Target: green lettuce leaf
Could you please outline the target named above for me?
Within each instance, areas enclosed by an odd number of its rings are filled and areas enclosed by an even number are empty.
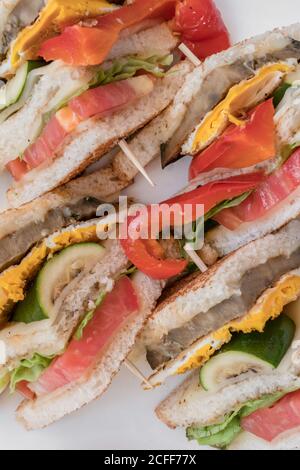
[[[278,392],[272,395],[268,395],[254,401],[251,401],[245,404],[242,408],[239,413],[240,418],[242,418],[246,417],[250,415],[256,411],[263,408],[267,408],[271,407],[282,398],[292,391],[290,390],[287,392]]]
[[[300,147],[300,142],[297,142],[293,144],[286,144],[281,150],[281,154],[280,158],[276,167],[276,169],[281,167],[290,157],[296,149]]]
[[[142,58],[134,56],[130,56],[122,59],[115,60],[110,68],[106,69],[100,69],[91,83],[89,87],[96,87],[114,82],[131,78],[135,76],[137,72],[142,70],[157,77],[163,77],[165,74],[165,68],[170,66],[173,61],[173,55],[161,56],[154,55],[148,58]]]
[[[84,330],[91,320],[93,319],[96,309],[101,305],[105,298],[107,294],[107,292],[101,292],[98,297],[95,303],[95,308],[89,311],[84,317],[82,321],[78,327],[74,335],[74,338],[78,341],[82,339],[83,334]]]
[[[139,270],[133,265],[134,266],[132,266],[121,274],[121,276],[130,276],[134,274]]]
[[[10,389],[12,393],[14,392],[18,383],[22,381],[32,382],[36,382],[44,371],[45,369],[49,367],[51,363],[55,356],[49,357],[44,357],[36,353],[31,359],[25,359],[20,362],[19,366],[12,371],[10,381]]]
[[[206,445],[223,449],[228,447],[242,430],[241,423],[241,419],[248,416],[262,408],[268,408],[272,406],[287,394],[296,390],[290,390],[283,392],[278,392],[274,394],[264,396],[259,399],[250,401],[244,404],[234,412],[226,416],[223,422],[215,425],[207,426],[193,426],[188,428],[186,433],[189,440],[196,440],[201,445]]]
[[[187,435],[188,439],[196,439],[199,445],[205,445],[221,449],[225,449],[232,443],[235,438],[241,431],[240,420],[238,416],[235,416],[227,421],[225,425],[215,426],[211,426],[210,429],[206,428],[206,432],[198,432],[194,429],[188,428]]]
[[[190,243],[195,244],[196,240],[196,237],[200,235],[203,228],[203,224],[205,224],[204,228],[206,232],[206,225],[212,218],[225,209],[231,208],[235,207],[239,205],[248,198],[252,191],[248,191],[240,196],[234,198],[230,200],[226,200],[222,202],[213,208],[203,217],[194,222],[192,227],[193,233],[193,238],[185,239],[181,242],[181,249],[182,257],[189,258],[185,251],[184,247],[186,243]]]
[[[292,85],[288,83],[285,82],[274,92],[273,97],[273,104],[276,109],[284,97],[286,92]]]
[[[9,384],[10,382],[10,375],[8,371],[6,369],[0,376],[0,394],[2,394],[5,390]]]
[[[214,217],[220,212],[225,209],[227,209],[235,207],[239,205],[247,199],[252,192],[253,191],[249,191],[245,193],[244,193],[240,196],[234,198],[230,200],[226,200],[222,202],[216,206],[207,213],[204,218],[205,222]]]

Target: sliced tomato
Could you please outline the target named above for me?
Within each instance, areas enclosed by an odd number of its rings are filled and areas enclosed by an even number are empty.
[[[269,159],[275,157],[276,153],[276,133],[274,119],[274,115],[275,111],[273,103],[273,98],[259,105],[251,112],[249,117],[244,126],[237,126],[233,125],[228,128],[222,136],[205,150],[193,158],[190,168],[189,176],[191,180],[197,177],[200,173],[210,171],[217,168],[236,169],[249,167]]]
[[[88,90],[78,97],[75,98],[70,101],[69,106],[80,118],[84,120],[96,115],[104,115],[109,112],[113,112],[118,109],[127,104],[135,98],[136,98],[136,93],[129,80],[125,80]],[[149,79],[146,77],[136,77],[134,80],[142,78]]]
[[[283,166],[265,179],[265,180],[245,201],[235,208],[230,209],[226,209],[216,216],[215,220],[230,230],[234,230],[239,227],[242,223],[254,221],[261,218],[298,188],[300,184],[300,149],[297,149]]]
[[[174,30],[180,33],[183,42],[191,49],[194,54],[202,60],[211,55],[226,49],[230,46],[230,40],[228,31],[225,25],[220,12],[212,0],[185,0],[182,2],[178,2],[176,10],[176,15],[174,23]]]
[[[177,204],[182,218],[182,223],[189,223],[196,220],[199,215],[198,205],[204,205],[204,214],[224,200],[231,199],[257,187],[261,182],[264,176],[260,173],[254,173],[252,174],[239,176],[230,178],[222,181],[214,182],[190,192],[168,200],[161,204],[161,210],[157,229],[158,233],[166,227],[166,220],[170,226],[174,226],[176,215],[168,209]],[[127,234],[122,234],[120,242],[128,258],[138,269],[154,279],[168,279],[178,275],[186,269],[187,261],[183,260],[163,259],[160,253],[157,241],[139,238],[138,235],[134,238],[130,232],[131,223],[136,231],[148,235],[152,232],[151,227],[150,208],[146,219],[142,214],[135,217],[131,217],[128,221],[128,225]],[[184,217],[188,209],[189,220]],[[165,208],[168,210],[168,217],[163,217],[166,215]]]
[[[149,219],[150,213],[150,209],[149,207],[147,220],[143,218],[145,214],[139,214],[136,216],[130,216],[127,221],[122,227],[120,235],[120,242],[129,260],[141,271],[153,279],[160,280],[164,280],[179,275],[187,267],[187,261],[183,260],[165,259],[164,251],[158,241],[150,238],[148,239],[142,239],[142,231],[146,229],[145,234],[150,234],[151,219]],[[133,236],[132,230],[136,230],[136,235]],[[146,223],[147,227],[142,226]]]
[[[168,20],[174,17],[177,0],[136,0],[131,4],[123,7],[108,14],[98,18],[93,27],[88,27],[76,25],[65,28],[62,34],[43,43],[38,54],[47,61],[60,59],[69,64],[78,66],[80,65],[84,66],[101,64],[105,59],[113,46],[117,41],[122,31],[148,19],[153,19],[160,18]]]
[[[249,416],[242,419],[242,428],[247,431],[269,442],[271,442],[283,433],[300,426],[300,390],[287,395],[270,408],[260,409]]]
[[[18,158],[6,164],[6,168],[10,173],[16,181],[20,181],[27,172],[28,172],[28,168],[27,163],[19,158]]]
[[[64,354],[52,362],[49,368],[42,374],[37,383],[30,386],[38,395],[50,393],[70,383],[77,381],[90,371],[93,366],[101,357],[101,355],[112,341],[114,336],[124,325],[126,321],[137,313],[139,309],[139,303],[137,295],[132,282],[128,277],[123,277],[117,281],[113,290],[106,297],[102,303],[95,312],[94,316],[83,331],[83,337],[79,340],[73,339]]]
[[[185,209],[184,205],[192,205],[193,209],[193,217],[197,216],[196,206],[200,204],[204,205],[204,215],[217,205],[225,200],[232,199],[241,195],[244,193],[254,189],[263,181],[264,175],[260,172],[257,172],[249,174],[241,175],[218,181],[212,182],[206,185],[200,187],[188,193],[183,194],[165,202],[170,205],[175,204],[179,204],[182,208],[183,213]]]
[[[206,39],[196,42],[191,41],[186,39],[183,39],[184,44],[191,50],[196,57],[203,61],[208,57],[212,55],[227,49],[231,46],[230,40],[227,33],[225,32],[220,34],[213,38]]]
[[[62,126],[58,120],[56,116],[53,116],[48,123],[44,129],[42,133],[38,139],[26,149],[23,159],[27,164],[29,169],[35,168],[39,166],[43,163],[54,158],[54,153],[63,142],[66,137],[68,133]]]
[[[140,239],[134,240],[129,237],[126,239],[120,240],[122,246],[129,260],[140,270],[153,279],[158,280],[165,280],[178,275],[184,271],[188,264],[186,260],[164,259],[157,257],[157,250],[159,253],[159,247],[155,251],[156,256],[154,256],[154,250],[153,248],[154,240],[144,240]]]
[[[29,382],[25,381],[21,381],[16,385],[16,389],[21,395],[27,399],[32,400],[35,398],[35,393],[31,390],[29,388]]]

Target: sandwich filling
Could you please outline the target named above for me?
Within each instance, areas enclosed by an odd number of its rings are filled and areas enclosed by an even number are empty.
[[[245,431],[269,443],[274,443],[286,433],[295,430],[300,424],[300,411],[299,406],[300,392],[296,377],[299,372],[299,362],[296,349],[292,344],[297,344],[299,336],[299,301],[285,307],[281,316],[275,320],[267,323],[263,333],[241,334],[235,335],[231,341],[200,370],[200,384],[206,391],[203,396],[205,401],[205,393],[209,393],[213,396],[222,398],[222,393],[226,393],[226,388],[232,386],[238,391],[238,387],[243,385],[243,381],[248,380],[249,385],[255,382],[255,374],[262,376],[266,373],[286,374],[295,373],[295,385],[282,386],[276,390],[274,386],[274,392],[266,395],[257,395],[257,399],[241,401],[234,409],[228,410],[226,416],[205,426],[195,424],[187,429],[187,438],[198,440],[199,444],[210,445],[220,448],[227,448]],[[266,376],[266,381],[272,380]]]
[[[268,260],[267,262],[248,271],[241,277],[239,287],[240,295],[234,295],[229,299],[225,300],[204,313],[200,313],[182,327],[172,330],[157,344],[149,347],[147,354],[147,358],[150,365],[154,369],[176,357],[200,338],[204,337],[212,332],[216,331],[228,322],[233,320],[242,319],[265,290],[277,282],[284,273],[296,269],[300,263],[300,247],[288,257],[280,256]]]
[[[102,202],[92,198],[84,198],[73,204],[69,204],[52,210],[47,213],[44,219],[36,222],[32,222],[27,225],[21,230],[17,231],[6,236],[0,240],[0,270],[1,272],[20,261],[29,251],[34,245],[38,243],[47,236],[60,230],[61,229],[84,220],[89,220],[96,217],[97,209]]]

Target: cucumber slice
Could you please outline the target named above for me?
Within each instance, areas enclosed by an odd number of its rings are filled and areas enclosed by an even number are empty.
[[[103,258],[105,251],[103,247],[95,243],[82,243],[66,248],[52,259],[48,261],[37,277],[37,300],[44,315],[49,318],[54,310],[54,304],[60,292],[69,284],[71,280],[89,265],[95,263]]]
[[[222,348],[221,352],[211,359],[207,363],[200,371],[200,382],[205,390],[215,390],[230,381],[248,372],[255,372],[259,373],[266,372],[277,368],[290,347],[295,335],[296,327],[292,319],[285,315],[282,315],[275,320],[268,323],[263,333],[254,332],[249,334],[237,334],[230,343]]]
[[[218,354],[205,364],[200,371],[200,382],[203,388],[207,391],[214,391],[226,385],[226,383],[251,371],[259,373],[264,373],[269,372],[275,368],[272,365],[266,361],[264,361],[253,355],[243,352],[233,351],[229,351],[221,354]]]
[[[71,246],[63,250],[44,265],[25,298],[24,301],[18,303],[12,316],[11,321],[24,323],[28,324],[50,318],[54,310],[54,306],[55,300],[61,290],[68,285],[75,276],[90,264],[101,260],[105,252],[104,248],[98,244],[94,243],[83,243]]]
[[[42,63],[37,61],[28,61],[21,66],[18,70],[14,78],[7,82],[0,90],[0,111],[17,102],[21,97],[25,87],[28,75],[32,70],[42,65]]]
[[[18,303],[14,311],[11,321],[23,323],[27,324],[40,321],[48,318],[44,313],[40,306],[38,301],[37,288],[37,283],[36,280],[29,290],[24,300],[24,301]]]

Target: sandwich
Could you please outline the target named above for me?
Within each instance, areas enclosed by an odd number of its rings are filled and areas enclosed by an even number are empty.
[[[100,217],[102,205],[109,210],[120,192],[130,183],[119,178],[110,165],[71,181],[19,208],[8,210],[0,214],[0,389],[3,393],[7,388],[13,393],[17,391],[26,398],[17,412],[18,419],[29,429],[45,427],[102,395],[130,352],[147,318],[153,309],[165,286],[165,281],[153,278],[139,270],[128,259],[118,239],[118,233],[122,225],[122,213],[111,219]],[[175,265],[181,262],[177,243],[170,241],[151,243],[151,247],[164,256],[172,257]],[[81,364],[78,355],[83,359]]]
[[[114,201],[115,196],[125,184],[113,176],[112,168],[108,167],[82,177],[17,209],[8,210],[0,215],[1,224],[0,245],[1,258],[0,277],[0,391],[20,392],[25,398],[17,410],[17,419],[28,429],[37,429],[47,426],[102,395],[106,390],[133,347],[137,337],[165,287],[165,281],[151,278],[134,266],[127,257],[118,238],[122,220],[121,213],[112,218],[100,217],[101,204],[105,201]],[[173,258],[177,256],[170,241],[162,245],[151,246],[157,250],[173,252]]]
[[[265,237],[241,248],[221,262],[206,275],[201,275],[185,281],[179,290],[166,298],[158,309],[160,316],[154,315],[151,323],[154,328],[148,332],[153,341],[148,350],[148,357],[152,365],[161,363],[159,371],[151,380],[154,385],[163,382],[168,375],[180,374],[192,369],[196,369],[179,388],[158,406],[156,413],[163,422],[172,428],[183,427],[187,429],[187,438],[197,440],[200,445],[232,449],[299,449],[299,427],[300,423],[299,402],[300,393],[299,330],[300,263],[299,254],[299,218],[276,233]]]
[[[20,33],[23,40],[16,40],[12,45],[17,63],[15,73],[0,90],[1,111],[0,116],[0,169],[9,171],[15,180],[7,194],[11,207],[18,207],[67,182],[118,144],[121,139],[129,137],[162,113],[170,104],[193,66],[188,60],[178,62],[177,45],[188,36],[188,22],[184,21],[185,31],[181,26],[189,0],[182,2],[174,0],[138,0],[117,8],[104,1],[76,2],[49,0],[35,23]],[[228,34],[221,17],[211,1],[208,0],[209,13],[217,34],[222,30],[223,40],[215,44],[216,51],[229,45]],[[199,33],[194,43],[198,45],[205,40],[205,32],[201,23],[194,33]],[[103,15],[96,13],[100,7]]]
[[[273,232],[299,216],[299,176],[297,170],[299,166],[300,119],[298,102],[299,92],[300,25],[296,24],[247,40],[208,58],[199,66],[194,68],[187,76],[171,105],[132,141],[132,148],[143,164],[161,153],[163,167],[183,156],[191,156],[189,183],[179,196],[166,202],[204,204],[204,216],[205,244],[199,254],[206,265],[211,266],[218,260],[251,241]],[[120,151],[114,162],[115,169],[130,177],[134,168],[126,162]]]

